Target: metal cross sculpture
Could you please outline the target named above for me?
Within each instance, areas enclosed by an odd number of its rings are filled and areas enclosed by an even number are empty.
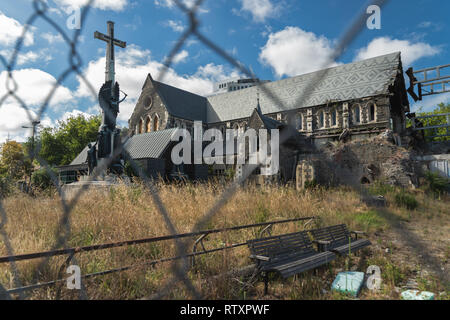
[[[126,48],[126,42],[121,41],[114,38],[114,22],[108,20],[108,34],[106,35],[97,31],[94,34],[94,38],[107,42],[106,57],[106,61],[105,82],[102,86],[99,92],[99,103],[102,110],[102,123],[100,128],[97,142],[98,146],[97,157],[100,162],[113,158],[115,148],[120,145],[120,129],[116,128],[116,121],[119,110],[119,105],[125,98],[119,101],[119,92],[120,94],[119,84],[115,80],[115,60],[114,47],[118,46],[122,48]],[[121,173],[121,169],[120,162],[115,158],[108,167],[114,172]]]
[[[107,42],[106,59],[106,63],[105,82],[109,81],[114,82],[115,78],[115,63],[114,46],[118,46],[122,48],[126,48],[126,42],[119,40],[114,38],[114,22],[108,20],[107,25],[108,35],[106,35],[97,31],[94,34],[94,38]]]

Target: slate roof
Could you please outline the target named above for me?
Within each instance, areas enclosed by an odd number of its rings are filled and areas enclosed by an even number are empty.
[[[206,98],[160,82],[154,81],[160,96],[164,101],[169,113],[174,116],[184,119],[192,120],[196,120],[206,122]]]
[[[394,53],[339,66],[273,82],[262,84],[266,89],[270,91],[282,102],[284,109],[277,105],[259,88],[261,109],[263,114],[268,114],[305,107],[321,105],[331,101],[343,101],[385,94],[389,93],[389,87],[395,80],[401,65],[400,52]],[[211,123],[227,121],[249,117],[254,109],[257,92],[257,86],[245,89],[207,97],[207,122]],[[296,105],[310,84],[318,78],[322,79],[313,88],[308,97],[301,105]]]
[[[257,113],[264,125],[266,129],[270,130],[273,129],[278,129],[285,126],[285,124],[281,122],[264,115],[261,111],[259,105],[257,105],[259,106],[255,109]]]
[[[274,101],[259,88],[262,114],[267,114],[307,107],[322,105],[332,101],[344,101],[389,93],[389,86],[393,84],[401,67],[401,53],[397,52],[365,60],[326,69],[260,85],[264,87],[280,100],[283,106],[276,105]],[[236,91],[228,92],[207,97],[203,97],[160,82],[154,81],[162,98],[165,102],[169,113],[177,117],[190,120],[200,120],[206,123],[214,123],[246,118],[250,117],[255,105],[258,87],[253,87]],[[313,88],[306,100],[302,99],[306,89],[310,90],[309,85],[318,79],[320,79]],[[301,105],[297,104],[301,101]]]
[[[86,163],[87,157],[88,146],[86,146],[78,155],[70,164],[71,165],[80,165]],[[96,142],[91,142],[92,145],[96,144],[94,143]]]
[[[171,142],[171,139],[178,129],[176,128],[159,131],[141,134],[132,136],[126,143],[124,146],[125,150],[129,153],[132,159],[159,158],[161,157]],[[83,164],[86,162],[87,156],[88,147],[86,146],[80,154],[71,162],[70,166]]]
[[[125,149],[130,155],[134,159],[156,158],[160,158],[171,142],[171,138],[174,136],[178,129],[177,127],[170,129],[135,135],[130,138],[125,145]]]

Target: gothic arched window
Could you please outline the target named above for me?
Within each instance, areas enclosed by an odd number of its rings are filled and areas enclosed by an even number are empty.
[[[331,124],[332,126],[336,126],[337,124],[337,113],[336,109],[333,109],[332,113],[331,114]]]
[[[361,118],[360,114],[361,110],[359,104],[357,104],[353,106],[352,113],[352,119],[354,124],[360,124],[361,120]]]
[[[322,110],[319,114],[319,128],[323,128],[324,126],[324,113]]]
[[[159,116],[157,115],[155,115],[153,119],[153,131],[158,131],[159,129]]]
[[[151,119],[149,115],[146,120],[145,129],[145,131],[146,133],[151,132]]]
[[[368,112],[369,113],[368,116],[369,122],[375,121],[376,110],[375,109],[375,105],[374,103],[370,103],[369,105]]]
[[[298,130],[302,130],[302,116],[301,114],[297,114],[295,118],[295,128]]]
[[[144,124],[142,119],[140,119],[139,124],[139,128],[138,132],[139,134],[143,133],[143,128]]]

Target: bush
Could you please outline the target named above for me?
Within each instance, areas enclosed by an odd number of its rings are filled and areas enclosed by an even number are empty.
[[[35,187],[43,190],[47,189],[53,185],[50,174],[44,167],[33,172],[31,179],[33,187]],[[58,177],[58,173],[55,169],[51,168],[52,172]]]
[[[319,185],[317,181],[315,180],[307,180],[309,181],[305,181],[304,188],[307,189],[311,190],[312,189],[316,189]]]
[[[391,185],[387,184],[382,181],[377,181],[369,187],[369,193],[376,196],[380,195],[384,196],[391,193],[395,192],[395,187]]]
[[[126,159],[124,166],[124,172],[127,176],[131,178],[134,177],[138,177],[139,175],[134,169],[130,162],[127,160]]]
[[[403,207],[408,209],[409,210],[414,210],[418,207],[419,203],[417,201],[414,196],[406,193],[397,193],[395,196],[395,202],[398,207]]]
[[[430,171],[425,174],[425,178],[427,185],[427,189],[432,193],[439,195],[449,191],[450,187],[450,181],[436,173]]]
[[[12,181],[10,177],[6,175],[2,175],[1,177],[0,175],[0,198],[3,198],[9,195],[13,190],[13,186],[11,182]]]

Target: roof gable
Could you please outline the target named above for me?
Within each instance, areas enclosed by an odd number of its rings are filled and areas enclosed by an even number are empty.
[[[195,120],[206,122],[206,98],[198,95],[157,81],[153,81],[155,88],[164,102],[168,111],[172,116],[194,121]]]

